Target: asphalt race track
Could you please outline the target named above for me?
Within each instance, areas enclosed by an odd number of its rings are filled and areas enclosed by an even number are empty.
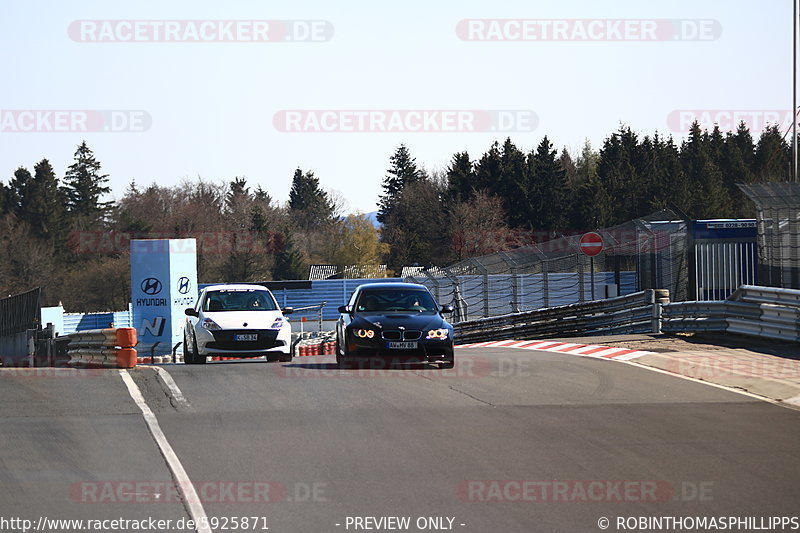
[[[152,368],[142,367],[129,371],[199,495],[207,517],[259,517],[271,532],[411,531],[514,532],[543,531],[601,531],[598,520],[609,518],[608,531],[618,531],[617,517],[788,517],[800,514],[800,412],[738,394],[619,362],[534,351],[471,348],[457,350],[457,369],[444,371],[432,368],[337,370],[332,357],[303,357],[286,364],[245,361],[165,366],[189,404],[171,399]],[[50,375],[2,369],[0,373],[0,517],[41,518],[189,518],[185,504],[167,490],[173,477],[117,369]],[[366,518],[409,517],[409,527],[396,529]]]

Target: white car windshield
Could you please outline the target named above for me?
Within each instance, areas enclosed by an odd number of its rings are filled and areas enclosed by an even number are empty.
[[[268,292],[261,290],[219,290],[207,292],[203,304],[203,311],[208,312],[245,311],[273,311],[277,309],[273,299]]]

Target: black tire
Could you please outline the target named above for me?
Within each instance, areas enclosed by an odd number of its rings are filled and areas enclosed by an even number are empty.
[[[445,369],[453,369],[455,365],[455,359],[451,359],[446,361],[439,363],[439,368],[444,370]]]
[[[335,347],[336,361],[339,369],[347,369],[351,367],[351,363],[348,357],[346,345],[343,345],[340,340],[338,333],[337,334],[335,343]]]
[[[291,351],[287,354],[281,354],[279,358],[277,360],[281,362],[284,363],[292,362],[293,356],[291,352]]]
[[[191,352],[187,350],[184,356],[184,360],[185,364],[206,364],[206,357],[202,356],[197,352],[199,352],[196,341],[196,338],[192,338],[192,347]],[[188,343],[186,346],[188,347]]]

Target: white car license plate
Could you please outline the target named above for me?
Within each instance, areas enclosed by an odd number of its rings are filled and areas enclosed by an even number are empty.
[[[258,335],[256,334],[237,334],[235,335],[234,336],[234,341],[257,341],[258,339]]]
[[[407,341],[405,342],[388,342],[386,346],[390,349],[416,349],[419,343],[415,342]]]

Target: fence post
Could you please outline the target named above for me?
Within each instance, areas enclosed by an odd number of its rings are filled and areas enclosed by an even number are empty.
[[[511,310],[515,313],[520,311],[518,276],[518,270],[517,263],[505,252],[501,251],[499,254],[500,258],[509,266],[511,274],[512,288]]]
[[[443,268],[441,269],[453,285],[453,296],[456,312],[454,321],[463,321],[468,320],[468,305],[461,295],[460,284],[460,279],[447,268]]]
[[[652,306],[651,323],[651,332],[654,334],[660,334],[662,331],[662,305],[659,300],[656,289],[648,289],[645,294],[646,302],[647,304]]]
[[[545,259],[542,263],[543,287],[543,307],[548,309],[549,305],[549,262]]]
[[[469,260],[476,268],[482,272],[483,278],[482,296],[483,298],[483,317],[490,317],[489,285],[489,276],[488,269],[477,261],[478,260]]]
[[[581,255],[576,255],[577,265],[578,282],[579,296],[579,302],[585,302],[585,295],[584,270],[583,260],[584,254],[579,254]]]
[[[428,279],[433,283],[434,287],[434,295],[437,302],[441,301],[440,300],[440,284],[437,279],[430,274],[426,268],[423,272]]]

